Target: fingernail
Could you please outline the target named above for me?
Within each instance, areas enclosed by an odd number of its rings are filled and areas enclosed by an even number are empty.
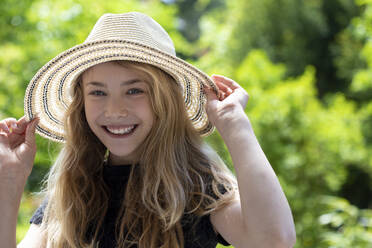
[[[7,128],[9,127],[5,125],[5,129],[6,133],[10,134],[9,133],[11,132],[9,128]]]
[[[38,112],[37,114],[36,112],[33,116],[32,120],[36,119],[36,118],[40,119]]]
[[[40,119],[40,118],[36,113],[30,121],[31,122],[37,120],[35,119]]]
[[[34,123],[34,127],[35,126],[39,123],[40,119],[41,118],[37,117],[33,119]]]

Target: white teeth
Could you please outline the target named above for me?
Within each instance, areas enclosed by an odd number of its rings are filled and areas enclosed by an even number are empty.
[[[124,128],[111,128],[107,126],[106,125],[106,129],[110,132],[114,134],[125,134],[129,133],[133,130],[135,126],[134,125]]]

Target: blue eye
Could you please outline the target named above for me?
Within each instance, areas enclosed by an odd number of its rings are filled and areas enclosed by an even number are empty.
[[[105,94],[104,92],[99,90],[96,90],[91,92],[90,91],[89,95],[100,96],[106,95]]]
[[[144,92],[143,90],[136,88],[132,88],[134,89],[129,89],[127,92],[127,94],[131,95],[136,94],[140,94]]]

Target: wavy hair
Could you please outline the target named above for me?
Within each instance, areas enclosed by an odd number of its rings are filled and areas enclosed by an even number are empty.
[[[186,112],[181,88],[170,75],[153,66],[135,62],[115,61],[121,65],[138,72],[149,86],[149,96],[155,119],[152,129],[137,150],[140,160],[132,167],[116,224],[115,233],[119,248],[129,247],[134,244],[141,248],[165,248],[184,247],[184,240],[181,219],[185,213],[197,216],[204,216],[236,199],[237,186],[235,178],[215,152],[204,142],[192,125]],[[48,201],[41,228],[46,232],[48,248],[66,248],[97,247],[97,238],[108,208],[108,188],[103,179],[103,170],[106,148],[89,128],[84,111],[84,99],[81,75],[72,89],[73,100],[66,112],[64,121],[66,141],[49,173],[45,188]],[[90,237],[85,234],[92,233]]]

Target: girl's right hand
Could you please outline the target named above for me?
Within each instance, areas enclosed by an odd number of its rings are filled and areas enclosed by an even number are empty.
[[[8,118],[0,121],[0,179],[1,183],[20,184],[25,184],[32,170],[33,165],[36,152],[35,129],[39,121],[38,117],[28,122],[26,120],[25,115],[17,121],[15,118]]]

